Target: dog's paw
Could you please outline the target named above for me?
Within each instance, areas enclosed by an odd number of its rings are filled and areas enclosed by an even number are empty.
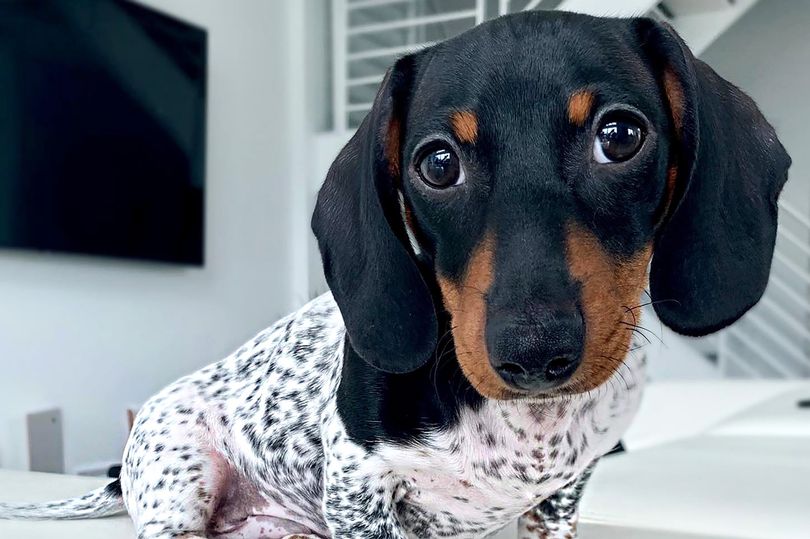
[[[282,539],[322,539],[318,536],[309,534],[303,535],[305,534],[294,534],[292,535],[288,535],[283,537]]]

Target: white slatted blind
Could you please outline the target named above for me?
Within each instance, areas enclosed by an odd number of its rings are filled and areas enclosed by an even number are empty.
[[[490,18],[505,14],[534,9],[561,9],[587,13],[616,16],[646,15],[669,22],[686,38],[697,54],[757,0],[668,0],[657,2],[653,0],[332,0],[333,29],[333,91],[334,129],[339,132],[356,128],[369,109],[386,69],[400,56],[456,35]]]
[[[485,17],[486,0],[333,0],[334,76],[334,126],[337,131],[356,128],[370,108],[377,89],[387,68],[391,66],[398,57],[458,34],[484,21]]]

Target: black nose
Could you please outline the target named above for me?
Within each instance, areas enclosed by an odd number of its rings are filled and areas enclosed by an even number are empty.
[[[523,391],[538,392],[558,387],[570,379],[580,364],[584,345],[584,323],[579,309],[564,313],[545,311],[540,315],[533,315],[529,324],[525,319],[508,316],[498,316],[489,323],[487,329],[487,342],[490,361],[495,370],[508,385]]]

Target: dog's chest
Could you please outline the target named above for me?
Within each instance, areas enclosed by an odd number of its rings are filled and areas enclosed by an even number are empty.
[[[502,527],[577,477],[592,460],[608,451],[619,441],[637,407],[643,380],[643,357],[629,357],[622,376],[589,394],[542,402],[487,402],[478,410],[463,410],[457,425],[445,431],[433,433],[416,446],[406,447],[390,445],[381,448],[381,456],[402,480],[398,507],[400,518],[414,537],[440,536],[447,537],[482,537]]]

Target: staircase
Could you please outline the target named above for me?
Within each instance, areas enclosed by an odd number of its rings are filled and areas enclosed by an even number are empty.
[[[810,219],[784,199],[780,203],[780,222],[770,280],[762,301],[739,321],[718,335],[716,352],[719,370],[726,377],[781,378],[810,377]]]

